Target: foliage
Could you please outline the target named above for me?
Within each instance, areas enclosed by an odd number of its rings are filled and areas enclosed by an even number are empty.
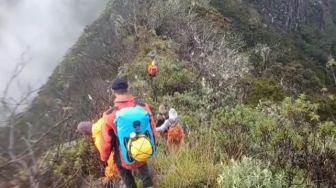
[[[243,105],[239,105],[233,108],[225,107],[216,110],[211,120],[211,124],[214,130],[217,134],[217,139],[222,147],[221,149],[230,157],[239,158],[243,155],[257,155],[261,158],[270,160],[272,164],[282,168],[288,177],[296,178],[297,172],[296,168],[300,168],[309,172],[309,177],[314,181],[325,183],[330,186],[335,184],[331,177],[334,172],[334,165],[330,166],[329,161],[335,161],[335,144],[334,140],[336,127],[334,122],[326,121],[321,121],[317,113],[318,105],[309,101],[303,95],[296,99],[290,98],[285,98],[279,106],[268,102],[262,103],[255,108],[247,107]],[[288,185],[292,184],[293,179],[289,179]]]
[[[42,182],[44,186],[67,187],[76,187],[81,184],[81,180],[79,177],[87,176],[98,177],[101,172],[102,167],[99,163],[99,159],[95,150],[92,145],[84,138],[77,141],[70,142],[54,148],[48,151],[45,156],[40,162],[41,170],[46,169],[47,171]]]
[[[198,81],[196,79],[194,73],[193,73],[182,65],[182,64],[171,59],[169,59],[163,58],[159,60],[159,67],[160,71],[158,75],[155,79],[154,81],[156,90],[156,94],[161,96],[164,95],[171,95],[177,92],[181,93],[195,89],[197,90],[200,86]]]
[[[244,157],[239,161],[231,160],[230,164],[222,166],[222,170],[217,180],[219,185],[224,188],[235,187],[244,187],[248,188],[255,187],[264,187],[281,188],[286,187],[286,179],[284,173],[273,174],[270,168],[270,163],[266,163],[263,161],[245,157]],[[306,187],[302,185],[301,187]]]
[[[166,95],[172,95],[177,92],[180,93],[198,90],[201,88],[200,82],[195,78],[195,74],[188,69],[184,64],[172,56],[163,54],[162,55],[158,54],[156,60],[159,70],[158,74],[155,78],[151,78],[146,74],[146,70],[151,61],[153,61],[148,58],[144,57],[134,64],[129,66],[127,74],[128,79],[135,82],[132,87],[132,91],[138,92],[138,95],[142,96],[151,93],[150,97],[155,98]]]
[[[307,93],[312,93],[316,92],[315,87],[320,87],[321,83],[328,82],[324,68],[326,60],[328,54],[332,53],[334,37],[332,28],[321,31],[321,23],[315,20],[309,21],[309,24],[304,24],[298,33],[286,33],[281,30],[270,23],[266,25],[265,20],[263,20],[263,11],[259,10],[253,5],[272,6],[276,5],[278,2],[276,2],[264,5],[265,2],[248,1],[249,3],[245,1],[224,0],[224,1],[215,0],[211,2],[223,16],[231,21],[231,26],[229,29],[241,34],[246,44],[245,49],[256,48],[260,43],[269,47],[274,47],[271,52],[267,61],[263,61],[261,57],[253,51],[249,60],[253,63],[254,72],[260,76],[278,75],[274,78],[277,82],[281,82],[284,87],[289,88],[292,93],[295,88],[300,88],[293,92],[296,94],[304,92]],[[304,67],[292,66],[292,65],[299,64]],[[264,65],[268,64],[261,69],[259,65]],[[311,75],[306,77],[306,72]],[[291,80],[292,76],[296,78]],[[317,11],[318,15],[321,11]],[[291,77],[287,77],[289,73]],[[298,69],[293,71],[293,68]],[[267,17],[271,15],[271,14],[265,16]],[[279,66],[282,70],[280,72]],[[271,10],[275,12],[276,10]],[[294,71],[297,73],[292,73]]]
[[[208,150],[211,146],[211,142],[204,137],[203,138],[196,140],[191,141],[187,144],[183,145],[176,150],[170,151],[164,144],[159,146],[161,150],[158,155],[153,162],[155,177],[158,183],[158,187],[170,187],[183,188],[187,187],[191,188],[198,187],[216,187],[216,178],[218,173],[218,169],[216,164],[214,164],[214,155]]]
[[[305,28],[301,41],[294,40],[296,36],[279,32],[276,28],[262,24],[257,12],[252,9],[247,9],[243,1],[229,0],[211,2],[224,16],[209,6],[208,1],[169,1],[159,0],[146,2],[134,1],[111,1],[102,15],[91,27],[87,28],[79,41],[66,57],[63,63],[59,66],[34,104],[36,110],[29,113],[44,115],[43,124],[52,122],[59,119],[55,112],[66,114],[66,109],[75,109],[74,117],[69,124],[74,124],[80,119],[98,117],[103,108],[111,103],[106,87],[116,75],[126,76],[131,84],[131,91],[155,107],[161,102],[177,109],[182,124],[191,129],[186,135],[184,144],[178,150],[170,152],[166,145],[161,143],[157,157],[150,162],[154,167],[155,180],[160,187],[214,187],[218,186],[225,187],[270,187],[309,186],[311,181],[320,186],[335,187],[336,157],[336,146],[335,141],[336,131],[334,118],[327,113],[335,114],[335,99],[322,97],[313,102],[309,101],[305,96],[284,98],[289,95],[308,91],[312,93],[324,86],[318,73],[322,68],[317,68],[311,59],[324,59],[325,51],[314,44],[320,38],[308,38],[317,31],[313,28]],[[99,160],[91,146],[83,139],[51,148],[41,161],[42,186],[78,187],[82,179],[89,177],[100,177]],[[150,52],[156,52],[155,59],[159,67],[159,75],[152,80],[146,74],[146,68],[153,60],[146,55]],[[59,138],[73,139],[70,125]],[[254,76],[247,77],[239,82],[244,75],[252,73],[250,66],[255,66]],[[244,102],[248,105],[238,104],[241,95],[246,95]],[[219,162],[227,164],[219,171]],[[238,81],[243,90],[237,90]],[[252,160],[242,156],[253,156]],[[232,157],[234,162],[228,162]]]
[[[283,89],[272,79],[268,78],[255,78],[247,77],[241,81],[241,84],[248,88],[245,88],[245,92],[246,96],[245,101],[247,104],[256,105],[258,104],[260,100],[268,100],[276,102],[280,101],[285,97],[285,93]]]
[[[324,120],[335,121],[336,115],[336,96],[329,93],[325,93],[325,94],[318,96],[310,97],[312,101],[317,101],[315,102],[319,104],[318,110],[318,114],[320,115],[321,120]]]
[[[60,73],[56,73],[57,70],[56,69],[55,74],[52,75],[49,79],[48,91],[54,93],[56,97],[57,96],[61,96],[62,91],[64,90],[65,84],[65,80],[63,79],[61,74]],[[58,69],[60,68],[55,68]]]

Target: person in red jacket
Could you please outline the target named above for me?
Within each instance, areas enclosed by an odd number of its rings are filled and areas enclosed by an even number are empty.
[[[129,165],[123,162],[121,154],[117,137],[117,133],[116,126],[114,122],[116,115],[117,110],[128,107],[132,107],[140,103],[138,99],[131,95],[128,91],[128,84],[126,80],[118,78],[113,81],[112,86],[113,94],[115,97],[114,103],[114,107],[107,111],[103,114],[103,118],[105,123],[102,127],[101,136],[101,148],[100,157],[102,161],[107,161],[112,151],[114,152],[114,160],[117,165],[118,169],[123,180],[127,188],[132,188],[136,187],[136,184],[131,170],[138,169],[139,173],[143,183],[143,186],[149,188],[153,186],[152,178],[148,166],[145,162],[135,162],[135,164]],[[153,132],[154,140],[156,144],[155,122],[154,119],[153,114],[149,105],[145,103],[141,103],[141,105],[150,115],[150,125]]]
[[[148,75],[152,78],[156,76],[158,72],[158,67],[155,62],[155,60],[153,60],[151,64],[148,66],[147,71]]]

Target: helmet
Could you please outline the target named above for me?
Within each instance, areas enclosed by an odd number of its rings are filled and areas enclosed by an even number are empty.
[[[148,138],[144,135],[138,135],[136,138],[130,139],[127,145],[127,148],[130,155],[133,159],[139,162],[143,162],[149,159],[153,153],[151,144]]]

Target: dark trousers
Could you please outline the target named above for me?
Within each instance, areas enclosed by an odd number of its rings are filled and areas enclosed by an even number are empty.
[[[137,187],[131,170],[125,169],[126,168],[122,167],[119,152],[115,152],[114,158],[122,179],[127,188],[135,188]],[[153,186],[151,175],[147,164],[144,165],[138,168],[139,174],[145,188]]]

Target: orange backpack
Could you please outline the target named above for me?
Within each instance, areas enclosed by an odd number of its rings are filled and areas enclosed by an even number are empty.
[[[184,134],[183,130],[179,123],[177,123],[173,125],[168,129],[167,136],[167,143],[170,144],[181,144],[182,140],[183,140]]]

